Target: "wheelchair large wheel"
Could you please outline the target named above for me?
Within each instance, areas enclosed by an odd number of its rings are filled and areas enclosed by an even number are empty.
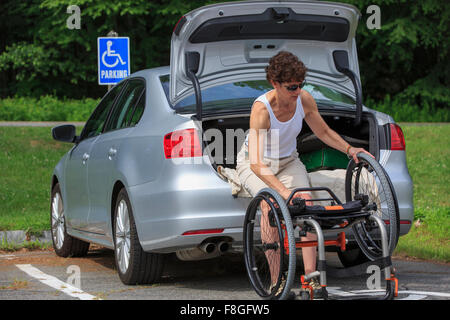
[[[355,199],[355,195],[362,194],[369,196],[369,204],[376,203],[377,210],[372,213],[379,216],[385,222],[388,235],[389,253],[392,254],[397,244],[399,235],[399,210],[394,188],[386,172],[377,161],[367,154],[359,153],[358,155],[359,164],[352,159],[349,163],[347,168],[345,185],[346,197],[347,202]],[[378,228],[374,223],[367,221],[356,223],[353,227],[353,232],[356,240],[361,250],[371,261],[382,257],[382,248]]]
[[[265,188],[257,194],[248,206],[244,223],[243,238],[244,236],[244,254],[246,267],[249,278],[252,285],[258,295],[265,299],[287,299],[294,281],[296,265],[296,253],[294,232],[291,217],[284,200],[278,193],[271,189]],[[266,208],[265,213],[263,213],[262,207]],[[285,242],[287,246],[285,249]]]

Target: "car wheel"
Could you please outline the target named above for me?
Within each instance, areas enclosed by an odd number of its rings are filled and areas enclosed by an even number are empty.
[[[348,249],[344,251],[342,251],[338,249],[337,252],[339,259],[345,268],[351,267],[370,261],[363,252],[360,248],[355,248],[353,249]]]
[[[114,232],[115,258],[116,264],[120,278],[123,283],[128,285],[141,284],[147,284],[156,282],[160,278],[162,271],[164,254],[148,253],[143,250],[140,244],[138,236],[130,202],[126,190],[122,189],[119,193],[117,198],[115,207],[113,228]]]
[[[89,243],[75,238],[69,235],[66,230],[65,218],[63,201],[59,183],[57,183],[52,190],[51,196],[50,217],[52,241],[55,252],[58,256],[65,257],[73,256],[76,257],[85,256],[89,249]]]

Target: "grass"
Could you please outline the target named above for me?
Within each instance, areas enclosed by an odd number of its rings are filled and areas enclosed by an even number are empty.
[[[401,125],[406,139],[406,152],[408,168],[414,184],[414,197],[415,219],[420,219],[420,224],[413,225],[411,231],[400,239],[395,254],[405,255],[448,262],[450,261],[450,136],[450,124],[444,125],[430,125],[426,126],[408,125]]]
[[[23,97],[0,99],[0,118],[4,121],[85,121],[90,115],[99,101],[98,99],[84,98],[86,99],[59,99],[55,97],[46,95],[39,98]]]
[[[14,252],[24,248],[24,249],[33,250],[43,250],[52,248],[52,244],[48,242],[41,242],[38,240],[24,241],[23,243],[7,242],[4,238],[0,243],[0,252],[4,251],[7,252]]]
[[[6,286],[0,286],[0,290],[17,290],[24,289],[29,287],[29,282],[25,280],[21,280],[16,278],[13,281],[10,285]]]
[[[51,95],[45,95],[38,98],[15,96],[17,97],[0,99],[0,118],[4,121],[85,121],[92,112],[100,100],[91,98],[77,99],[58,98]],[[408,97],[401,94],[394,96],[386,95],[383,101],[375,101],[369,97],[365,99],[365,105],[368,107],[390,115],[398,122],[402,121],[407,122],[450,122],[450,108],[435,108],[434,103],[444,105],[449,99],[437,100],[424,99],[420,104],[416,104],[416,99],[415,95]]]
[[[51,178],[52,170],[63,154],[67,152],[72,146],[71,144],[58,142],[52,139],[50,127],[0,127],[0,173],[1,177],[0,192],[0,230],[27,230],[31,233],[49,229],[49,205]]]
[[[403,124],[402,128],[405,136],[408,167],[414,183],[414,196],[415,218],[421,220],[420,227],[412,226],[410,233],[400,238],[395,254],[449,262],[450,246],[450,124],[441,125],[437,124],[422,126]],[[0,230],[28,230],[31,234],[50,229],[49,214],[49,206],[51,175],[53,168],[65,152],[71,148],[72,144],[56,142],[51,138],[51,128],[39,127],[0,127]]]

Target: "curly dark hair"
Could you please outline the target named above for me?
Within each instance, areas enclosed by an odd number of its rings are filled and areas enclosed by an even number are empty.
[[[269,82],[272,80],[280,83],[287,82],[296,81],[301,82],[304,80],[307,69],[302,61],[298,59],[298,57],[291,53],[286,51],[281,51],[278,53],[269,60],[269,65],[265,69],[266,73],[266,77]]]

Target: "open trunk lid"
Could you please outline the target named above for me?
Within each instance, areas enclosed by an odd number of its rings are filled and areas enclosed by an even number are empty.
[[[172,106],[195,92],[197,100],[197,119],[201,120],[201,90],[215,85],[237,81],[265,79],[265,68],[270,58],[281,50],[289,51],[297,55],[308,68],[307,81],[316,84],[326,86],[358,99],[361,94],[358,61],[354,37],[360,13],[355,7],[341,3],[306,1],[245,1],[210,5],[192,11],[181,18],[174,30],[171,41],[170,84],[169,98]],[[353,74],[354,79],[349,78],[348,74]]]

